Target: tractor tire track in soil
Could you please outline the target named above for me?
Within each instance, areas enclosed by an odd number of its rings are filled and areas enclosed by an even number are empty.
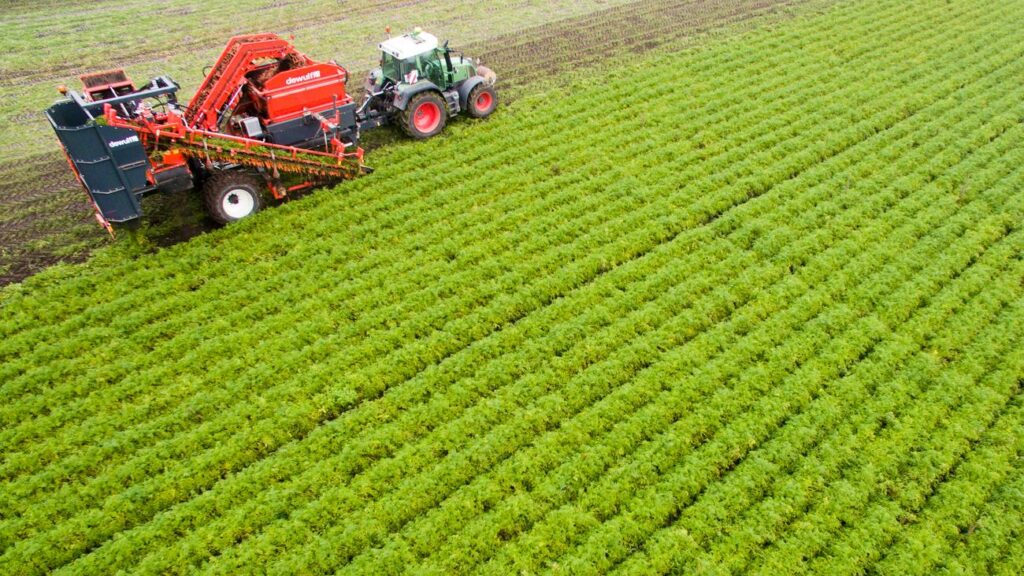
[[[814,2],[827,7],[836,0],[734,0],[725,2],[706,0],[642,0],[632,3],[502,36],[464,46],[466,55],[475,55],[497,72],[504,102],[508,103],[532,85],[563,74],[594,67],[609,60],[669,46],[728,26],[767,19],[792,17],[796,7]],[[0,286],[19,281],[56,263],[85,261],[91,251],[109,240],[95,224],[90,209],[67,166],[65,159],[58,154],[44,153],[19,161],[17,166],[0,166],[0,174],[22,172],[28,164],[36,176],[22,188],[0,196],[0,222]],[[147,207],[147,221],[157,225],[173,220],[186,222],[149,240],[162,247],[184,241],[215,227],[208,219],[182,218],[182,209],[169,206],[173,202],[165,201],[155,207],[151,199]],[[398,136],[384,129],[370,136],[363,146],[369,151],[401,140]],[[69,255],[61,244],[68,235],[83,246]],[[131,59],[135,64],[166,55],[156,52]],[[64,69],[47,71],[47,76],[76,72],[70,65]],[[288,23],[293,26],[313,25],[316,21]]]

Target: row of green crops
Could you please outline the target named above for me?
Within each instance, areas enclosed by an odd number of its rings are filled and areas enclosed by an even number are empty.
[[[485,123],[458,123],[444,139],[390,148],[375,156],[378,172],[180,246],[121,262],[113,252],[73,271],[55,271],[4,295],[0,333],[0,567],[6,573],[210,572],[483,573],[853,572],[870,568],[887,573],[1013,570],[1020,519],[1024,295],[1024,104],[1012,88],[1024,80],[1024,43],[1014,22],[1024,11],[1020,3],[889,1],[840,5],[827,13],[680,53],[656,55],[520,101]]]

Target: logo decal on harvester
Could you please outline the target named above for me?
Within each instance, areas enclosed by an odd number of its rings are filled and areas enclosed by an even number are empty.
[[[316,71],[312,71],[304,75],[289,78],[285,80],[286,85],[292,85],[298,83],[320,78],[321,74],[321,71],[317,70]]]
[[[108,142],[108,146],[111,148],[118,147],[129,144],[139,142],[138,136],[131,136],[120,140]]]

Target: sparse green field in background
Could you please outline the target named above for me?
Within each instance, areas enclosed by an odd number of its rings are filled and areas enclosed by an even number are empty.
[[[650,27],[651,47],[558,76],[511,68],[512,101],[485,122],[457,121],[443,137],[421,143],[389,141],[369,155],[377,172],[158,251],[140,240],[119,242],[82,264],[57,266],[0,292],[0,573],[561,574],[1021,574],[1024,569],[1024,104],[1024,1],[881,0],[809,4],[773,12],[765,3],[752,21],[723,16],[682,35]],[[724,4],[696,2],[685,14],[710,14]],[[650,13],[666,17],[678,3],[664,1]],[[695,30],[718,26],[722,34],[695,37]]]

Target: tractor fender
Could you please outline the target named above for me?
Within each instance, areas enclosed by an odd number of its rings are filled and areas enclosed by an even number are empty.
[[[466,109],[469,95],[474,88],[488,81],[482,76],[477,75],[469,78],[464,81],[458,86],[459,101],[461,109]]]
[[[423,92],[432,90],[441,93],[441,89],[435,84],[428,80],[423,80],[414,84],[399,87],[396,91],[391,105],[396,109],[401,111],[405,110],[410,100],[416,95]]]

